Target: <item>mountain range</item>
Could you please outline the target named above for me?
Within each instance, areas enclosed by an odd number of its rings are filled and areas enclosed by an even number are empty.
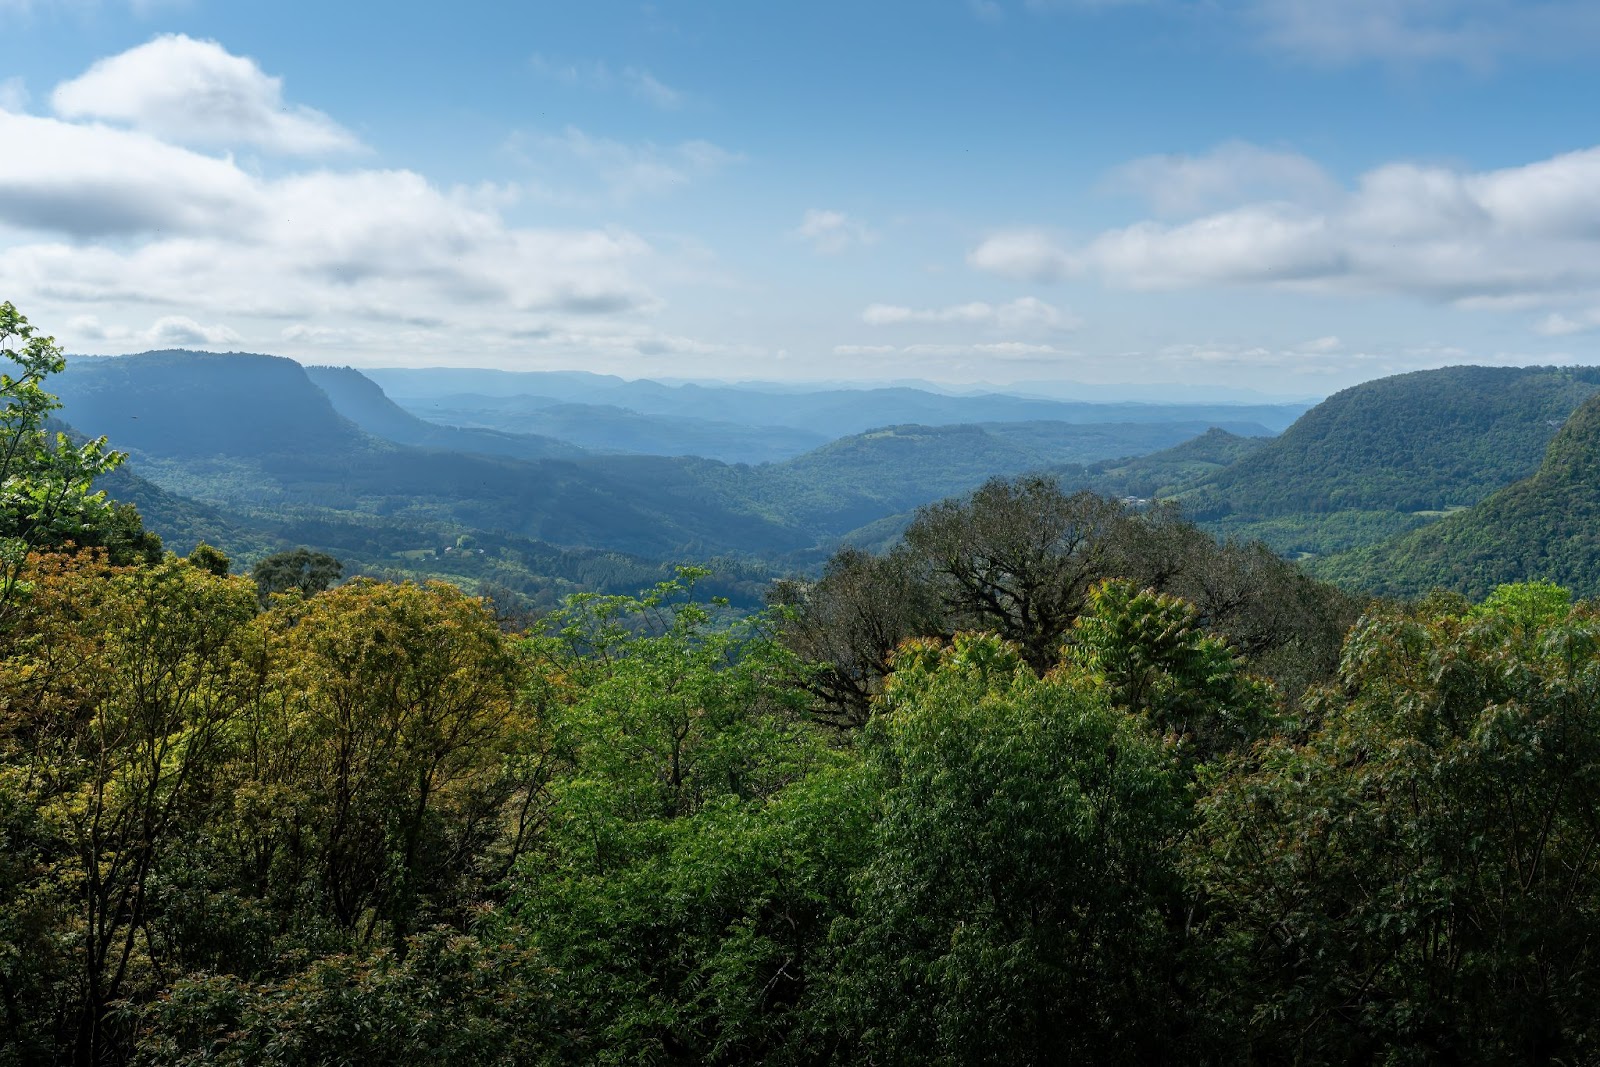
[[[203,538],[248,559],[287,544],[311,544],[369,570],[449,574],[538,596],[647,578],[673,563],[716,558],[748,597],[772,574],[810,569],[840,543],[887,545],[921,505],[968,491],[993,476],[1046,471],[1068,486],[1136,500],[1169,501],[1218,535],[1261,540],[1355,590],[1410,594],[1437,585],[1475,591],[1505,576],[1548,576],[1590,589],[1590,444],[1598,417],[1584,404],[1600,390],[1600,368],[1452,368],[1383,378],[1333,395],[1271,435],[1291,412],[1282,406],[1090,404],[991,394],[953,396],[906,388],[778,393],[744,387],[634,382],[587,374],[308,368],[274,356],[172,352],[73,360],[58,381],[65,419],[84,433],[108,435],[133,458],[105,487],[134,502],[176,549]],[[851,431],[783,459],[728,461],[734,456],[780,455],[840,426]],[[870,422],[876,416],[961,414],[952,422]]]

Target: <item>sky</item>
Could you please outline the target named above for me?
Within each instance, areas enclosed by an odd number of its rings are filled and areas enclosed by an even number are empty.
[[[781,0],[306,3],[295,0],[0,0],[0,294],[75,354],[179,347],[275,353],[310,363],[588,370],[632,377],[1089,384],[1252,390],[1268,396],[1317,397],[1372,377],[1451,364],[1600,364],[1600,5],[1588,0]]]

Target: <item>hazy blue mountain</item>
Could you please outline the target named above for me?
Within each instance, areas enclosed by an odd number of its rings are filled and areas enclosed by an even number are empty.
[[[418,417],[395,404],[376,383],[351,367],[309,366],[304,368],[307,375],[329,398],[337,412],[371,434],[397,443],[425,448],[532,459],[545,458],[571,458],[584,454],[584,449],[566,439],[521,432],[509,433],[494,429],[441,425]]]
[[[877,426],[904,424],[939,425],[1024,421],[1105,422],[1202,422],[1208,425],[1255,423],[1277,432],[1305,411],[1305,404],[1156,404],[1134,403],[1102,404],[990,394],[952,395],[907,387],[770,392],[737,386],[669,385],[649,380],[626,381],[608,376],[542,372],[465,371],[442,369],[375,369],[364,372],[400,404],[418,412],[415,402],[462,394],[505,397],[527,395],[562,402],[622,407],[644,415],[667,415],[801,429],[833,438],[863,432]]]
[[[451,440],[481,446],[486,438],[467,431],[439,436],[388,404],[374,385],[352,371],[306,371],[293,361],[250,355],[166,353],[77,361],[62,382],[67,416],[88,433],[106,433],[134,454],[136,471],[162,488],[233,516],[270,536],[337,546],[368,559],[434,551],[452,530],[664,560],[735,554],[746,558],[793,559],[826,550],[839,534],[1005,475],[1168,446],[1205,428],[1199,423],[1082,424],[1045,422],[933,427],[900,425],[848,437],[779,463],[730,465],[706,458],[616,455],[523,459],[404,445],[365,431],[340,408],[376,432],[434,443]]]
[[[409,411],[435,423],[491,428],[498,431],[538,434],[572,443],[589,451],[698,456],[732,462],[759,463],[790,458],[826,443],[828,437],[807,430],[783,426],[755,427],[739,423],[670,415],[648,415],[615,406],[562,401],[555,398],[524,395],[498,397],[479,394],[459,394],[435,398],[413,398],[407,402]]]
[[[366,436],[354,423],[342,417],[296,361],[259,354],[213,354],[175,350],[114,357],[76,357],[69,359],[66,371],[52,379],[51,386],[64,403],[62,418],[83,432],[108,435],[116,447],[172,456],[249,455],[291,447],[302,452],[338,452],[360,447]]]

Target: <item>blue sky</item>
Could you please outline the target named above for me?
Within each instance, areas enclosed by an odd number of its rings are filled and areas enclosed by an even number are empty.
[[[1600,5],[1559,0],[936,0],[839,3],[245,3],[216,0],[1,0],[0,292],[75,352],[122,352],[173,346],[275,352],[310,362],[588,369],[632,376],[1220,385],[1307,397],[1383,374],[1453,363],[1592,363],[1600,330]]]

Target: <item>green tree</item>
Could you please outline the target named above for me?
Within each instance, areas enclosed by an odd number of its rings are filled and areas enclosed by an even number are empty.
[[[0,805],[21,803],[32,811],[19,858],[35,857],[2,910],[55,915],[37,962],[55,971],[32,976],[33,1005],[55,1015],[42,1023],[59,1050],[87,1063],[115,1060],[127,1047],[126,1023],[116,1014],[119,1001],[148,995],[180,952],[166,934],[158,889],[173,857],[209,821],[237,722],[252,690],[249,672],[240,670],[242,629],[255,612],[254,594],[245,580],[215,577],[175,560],[145,569],[111,568],[88,554],[48,557],[27,573],[31,588],[0,670]],[[16,1000],[15,978],[0,967],[7,1001]]]
[[[238,771],[242,784],[235,797],[241,867],[254,872],[246,884],[281,908],[311,908],[363,942],[382,932],[397,946],[413,931],[434,921],[461,921],[487,874],[477,863],[501,840],[503,811],[514,799],[517,777],[505,765],[516,747],[533,756],[539,743],[518,702],[524,666],[482,602],[445,583],[394,584],[358,579],[311,599],[280,602],[258,623],[270,670],[265,696],[252,707]]]
[[[1041,679],[1025,665],[1020,649],[989,635],[958,635],[950,646],[927,640],[906,645],[890,679],[883,713],[867,731],[869,757],[885,782],[871,860],[860,876],[854,916],[836,924],[837,965],[830,978],[835,1025],[861,1063],[1015,1064],[1147,1062],[1178,1053],[1166,984],[1177,941],[1165,918],[1177,892],[1169,843],[1185,819],[1182,780],[1166,747],[1133,716],[1109,707],[1103,695],[1068,675]]]
[[[1206,760],[1224,752],[1243,749],[1268,733],[1275,720],[1275,703],[1269,686],[1247,674],[1242,660],[1227,642],[1201,627],[1199,609],[1183,599],[1141,588],[1129,580],[1105,580],[1091,588],[1083,613],[1076,620],[1067,644],[1066,663],[1088,672],[1091,683],[1106,692],[1113,704],[1144,717],[1157,732],[1174,734],[1192,759]]]
[[[851,874],[865,859],[872,792],[849,751],[836,750],[799,715],[807,696],[790,685],[796,666],[758,623],[731,624],[719,606],[692,599],[693,570],[638,597],[577,597],[553,622],[555,635],[535,643],[539,673],[556,691],[546,700],[563,766],[551,781],[548,832],[518,869],[505,925],[509,936],[526,936],[553,970],[557,995],[581,1039],[571,1051],[574,1063],[684,1062],[729,1064],[814,1061],[807,1006],[830,925],[848,900]]]
[[[307,596],[326,591],[339,580],[343,570],[342,564],[334,557],[302,547],[268,556],[252,567],[252,577],[257,586],[262,604],[266,605],[273,594],[295,591]]]
[[[932,568],[939,593],[956,627],[992,630],[1021,648],[1025,659],[1037,671],[1045,671],[1059,659],[1062,638],[1095,580],[1120,572],[1115,556],[1118,530],[1128,521],[1121,505],[1088,492],[1066,495],[1052,479],[1039,477],[1014,480],[994,479],[965,499],[947,501],[921,509],[905,534],[906,546]]]
[[[1240,1057],[1305,1062],[1576,1062],[1590,1057],[1600,1037],[1594,1010],[1600,911],[1600,614],[1549,586],[1503,588],[1477,609],[1445,601],[1367,616],[1347,643],[1339,687],[1325,690],[1312,705],[1323,725],[1303,744],[1281,739],[1204,775],[1210,786],[1186,865],[1208,901],[1207,925],[1228,968],[1208,981],[1216,1013],[1246,1038]]]
[[[103,493],[92,492],[93,479],[119,465],[125,455],[107,449],[105,437],[75,445],[64,432],[50,432],[45,425],[47,416],[61,404],[45,387],[46,378],[65,369],[65,359],[51,337],[40,335],[10,302],[0,303],[0,354],[16,366],[14,372],[0,374],[0,518],[0,622],[4,621],[29,551],[71,543],[93,544],[101,529],[117,517]]]

